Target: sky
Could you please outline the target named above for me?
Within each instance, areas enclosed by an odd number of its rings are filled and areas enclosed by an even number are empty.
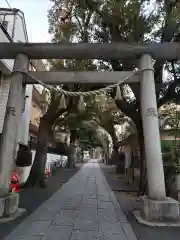
[[[48,33],[48,26],[47,11],[51,8],[52,4],[53,3],[49,0],[7,0],[8,3],[10,4],[11,8],[17,8],[24,12],[27,29],[29,41],[32,42],[49,42],[50,40],[50,36]],[[8,5],[5,0],[0,0],[0,7],[4,7],[8,8]]]

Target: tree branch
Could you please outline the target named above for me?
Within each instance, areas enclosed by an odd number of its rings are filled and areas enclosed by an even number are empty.
[[[79,19],[77,15],[75,13],[74,16],[78,23],[80,28],[80,32],[82,36],[83,34],[83,28]]]
[[[157,102],[157,107],[159,108],[165,104],[166,102],[170,101],[173,97],[174,94],[175,96],[175,90],[176,84],[177,83],[174,82],[170,83],[170,84],[166,92],[163,97],[159,98],[159,100]]]
[[[178,80],[175,68],[175,61],[172,61],[171,64],[173,75],[174,77],[174,81],[177,82]]]
[[[139,120],[139,115],[137,110],[136,112],[136,107],[135,109],[134,104],[127,103],[124,101],[120,100],[116,101],[118,100],[115,101],[117,106],[124,114],[128,116],[135,122]]]
[[[70,6],[66,6],[66,12],[64,16],[61,16],[61,22],[65,23],[65,21],[71,16],[72,8],[73,10],[73,5],[75,1],[73,0],[68,2],[70,3]],[[68,7],[68,11],[67,9]]]
[[[113,19],[109,14],[104,12],[104,11],[99,10],[96,3],[91,0],[84,0],[85,2],[85,3],[90,10],[94,11],[102,18],[105,23],[106,21],[106,25],[111,26],[116,23]]]
[[[175,31],[176,27],[174,26],[172,26],[172,22],[171,21],[173,13],[173,8],[177,3],[179,1],[168,1],[170,0],[166,1],[165,2],[166,15],[165,20],[164,27],[162,29],[161,39],[161,43],[166,42],[171,42],[174,36]],[[162,72],[163,66],[165,62],[166,61],[160,61],[156,60],[156,62],[154,66],[155,72],[155,80],[158,81],[162,82]]]

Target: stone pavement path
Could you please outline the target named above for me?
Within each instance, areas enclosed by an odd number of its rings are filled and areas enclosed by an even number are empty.
[[[67,183],[57,192],[31,215],[27,218],[4,239],[6,240],[74,240],[137,240],[135,235],[112,191],[109,187],[103,174],[96,160],[91,160],[89,163],[85,164],[83,168]]]

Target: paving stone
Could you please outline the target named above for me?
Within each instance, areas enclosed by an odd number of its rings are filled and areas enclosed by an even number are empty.
[[[72,233],[70,240],[99,240],[99,232],[97,231],[88,231],[74,230]]]
[[[42,240],[43,238],[43,236],[29,236],[26,238],[19,238],[19,240]]]
[[[42,240],[43,238],[43,236],[26,236],[28,237],[19,238],[19,240]]]
[[[24,236],[21,236],[23,237],[19,236],[10,237],[3,239],[6,240],[43,240],[43,236],[37,236],[28,235]]]
[[[67,204],[65,203],[71,204],[75,204],[79,203],[82,199],[82,197],[75,195],[71,194],[71,196],[69,197],[64,198],[64,203]]]
[[[28,234],[34,235],[43,236],[48,227],[50,226],[51,222],[52,221],[34,221],[30,223],[29,226],[27,233]]]
[[[86,185],[86,189],[88,189],[92,191],[96,191],[97,187],[96,183],[87,182]]]
[[[110,222],[114,223],[118,222],[118,219],[115,212],[110,210],[104,209],[98,209],[98,216],[99,222],[105,222],[110,223],[108,222],[112,223]]]
[[[112,202],[108,200],[99,200],[98,198],[98,208],[104,208],[104,205],[107,203],[108,205],[108,201],[111,205]],[[111,206],[113,209],[114,211],[114,207],[112,204]],[[106,203],[102,203],[105,202],[106,202]],[[106,206],[107,206],[107,205],[106,204]],[[105,206],[105,208],[106,208],[106,207]]]
[[[85,192],[90,191],[91,192],[95,192],[96,193],[97,192],[97,188],[96,184],[86,184],[86,187]]]
[[[101,240],[127,240],[127,238],[121,233],[113,233],[109,231],[110,232],[106,232],[104,233],[100,232],[99,237],[98,239]]]
[[[97,199],[97,196],[95,192],[95,194],[91,194],[88,192],[89,193],[85,193],[84,196],[86,198],[93,199]]]
[[[95,185],[96,183],[96,177],[87,177],[87,184],[91,185]]]
[[[111,209],[115,211],[115,209],[113,203],[111,202],[99,201],[98,204],[98,209]]]
[[[60,206],[64,205],[62,204],[64,203],[58,203],[60,204],[54,203],[50,204],[52,203],[47,203],[46,205],[41,207],[41,211],[50,211],[55,213],[60,210]]]
[[[100,201],[111,201],[110,197],[107,193],[107,195],[98,195],[97,197],[99,202]]]
[[[8,237],[4,239],[7,240],[17,240],[26,239],[28,240],[32,238],[33,239],[41,239],[42,236],[44,236],[44,234],[50,225],[51,223],[51,221],[34,221],[32,222],[29,220],[30,221],[26,220],[22,223],[24,224],[21,224],[7,236]]]
[[[84,196],[89,196],[89,198],[93,198],[93,196],[97,197],[97,195],[96,191],[85,190],[87,191],[84,193]]]
[[[105,222],[105,223],[100,222],[99,229],[100,236],[100,240],[127,240],[126,236],[123,230],[122,229],[121,225],[118,221],[118,223],[109,223]]]
[[[95,207],[91,205],[88,206],[82,205],[82,207],[80,211],[79,210],[78,218],[82,218],[81,217],[83,218],[96,216],[98,215],[98,211],[97,207]]]
[[[66,201],[58,207],[60,208],[58,209],[73,209],[71,210],[75,209],[73,210],[77,209],[80,209],[81,207],[80,208],[81,203],[81,199],[77,198],[73,198],[72,196],[72,199],[66,199]]]
[[[52,223],[52,225],[66,225],[66,226],[70,225],[74,225],[74,223],[78,213],[78,211],[74,210],[76,211],[70,210],[63,210],[61,211],[54,216]]]
[[[85,207],[90,206],[95,207],[93,208],[97,208],[98,202],[96,198],[88,198],[86,197],[82,199],[82,205],[85,205]]]
[[[94,200],[98,201],[98,198],[96,194],[92,195],[88,194],[90,193],[86,193],[83,195],[82,202],[83,200],[92,199],[96,199]]]
[[[69,240],[70,236],[71,236],[72,228],[73,227],[67,226],[50,226],[46,232],[45,236],[44,236],[43,240]]]
[[[52,221],[54,219],[55,213],[56,212],[48,210],[44,210],[42,211],[38,211],[31,215],[32,220],[37,221],[49,221],[47,220]]]
[[[89,230],[98,230],[99,225],[98,218],[96,215],[92,215],[90,216],[86,215],[85,217],[81,215],[80,214],[76,220],[74,227],[74,229]]]

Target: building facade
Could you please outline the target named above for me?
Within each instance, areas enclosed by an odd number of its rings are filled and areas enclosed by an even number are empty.
[[[28,38],[26,26],[25,19],[24,15],[22,11],[18,9],[0,8],[0,42],[5,42],[9,43],[14,42],[28,42]],[[25,92],[24,105],[22,111],[22,115],[21,120],[19,124],[18,135],[18,142],[24,145],[28,145],[29,139],[32,134],[31,122],[33,119],[31,115],[32,109],[32,102],[34,98],[34,85],[26,85]],[[0,59],[0,119],[0,136],[3,130],[4,121],[10,86],[10,77],[13,70],[14,64],[14,59],[10,60]],[[40,60],[30,60],[29,67],[29,71],[44,71],[45,69],[43,62]],[[31,166],[27,167],[19,168],[20,172],[20,176],[21,182],[25,182],[29,174]],[[14,159],[15,161],[17,151],[19,146],[19,143],[17,147],[14,152]],[[1,168],[0,172],[3,171]]]
[[[37,141],[38,132],[39,130],[40,118],[41,118],[43,114],[41,104],[41,94],[38,89],[34,86],[33,87],[32,94],[32,98],[30,110],[30,114],[29,131],[29,137],[28,139],[31,149],[34,148]]]
[[[24,15],[22,11],[18,9],[0,8],[0,42],[28,42],[28,38],[26,26],[25,19]],[[2,59],[0,62],[1,83],[0,88],[0,133],[2,133],[7,102],[8,98],[10,83],[9,77],[13,69],[14,64],[14,60],[10,60]],[[30,117],[31,105],[33,90],[33,85],[27,85],[25,90],[25,94],[24,107],[22,110],[21,128],[18,134],[19,143],[20,142],[26,145],[28,144],[29,136],[29,127]],[[30,61],[29,70],[33,71],[40,70],[45,70],[43,62],[39,60]]]

